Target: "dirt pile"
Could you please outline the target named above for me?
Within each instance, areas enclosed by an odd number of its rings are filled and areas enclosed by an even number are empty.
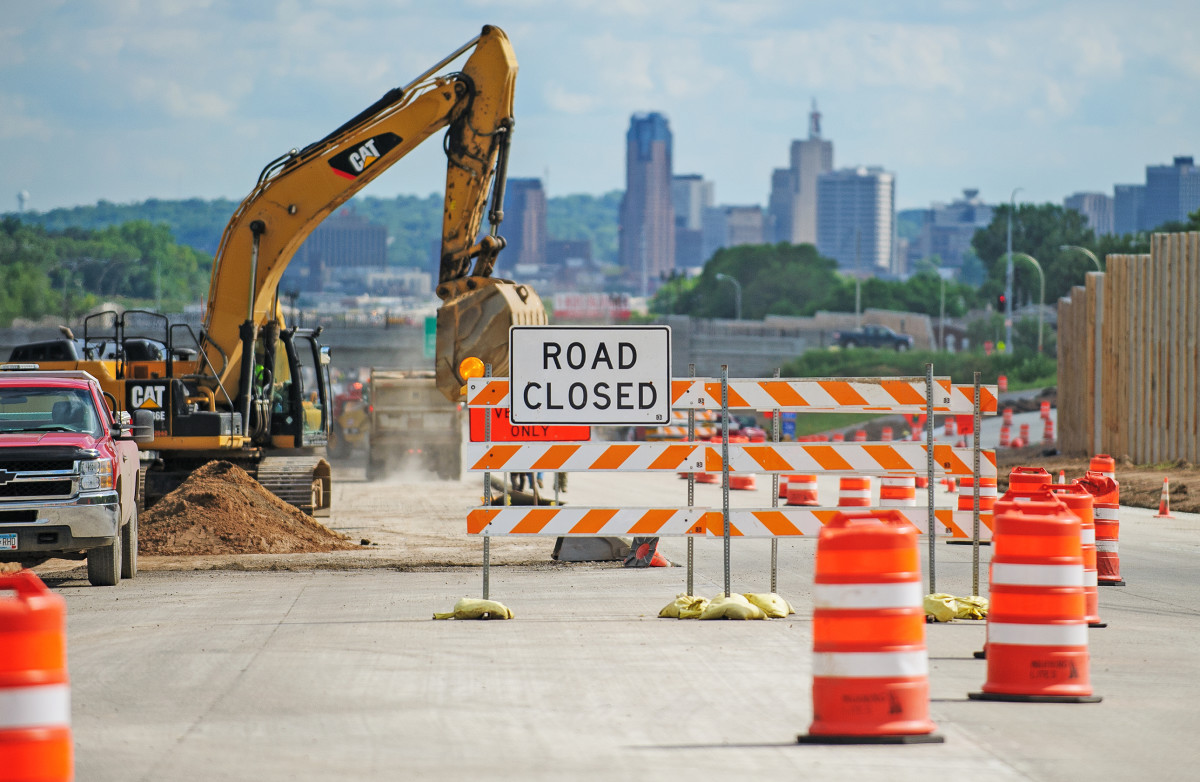
[[[331,530],[269,492],[243,470],[229,462],[212,461],[201,468],[139,517],[139,553],[149,555],[188,555],[325,552],[358,548],[342,535]]]

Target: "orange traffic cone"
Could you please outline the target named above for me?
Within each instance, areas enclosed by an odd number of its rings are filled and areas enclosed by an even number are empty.
[[[1035,702],[1098,702],[1102,699],[1091,692],[1080,520],[1057,498],[1043,494],[1045,499],[997,504],[990,576],[990,605],[987,623],[987,678],[981,692],[968,694],[969,699]]]
[[[1067,483],[1065,476],[1065,470],[1060,470],[1058,474],[1057,484],[1064,485]]]
[[[1158,512],[1155,514],[1154,518],[1174,518],[1169,509],[1169,477],[1164,477],[1163,485]]]
[[[13,782],[20,780],[69,780],[73,778],[73,743],[70,725],[70,697],[66,658],[66,604],[62,597],[51,592],[31,570],[0,576],[0,619],[0,731],[0,781]],[[7,597],[14,590],[15,598]]]
[[[925,642],[925,624],[916,529],[895,510],[839,513],[818,533],[814,586],[812,690],[814,718],[808,734],[797,736],[798,743],[825,744],[941,743],[945,739],[932,733],[937,727],[929,718],[928,657]]]

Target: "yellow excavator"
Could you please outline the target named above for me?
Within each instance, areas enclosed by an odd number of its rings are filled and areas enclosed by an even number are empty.
[[[214,260],[211,283],[200,332],[149,311],[102,312],[85,319],[82,338],[64,332],[64,339],[16,347],[10,361],[37,362],[42,369],[82,369],[96,376],[119,410],[153,409],[156,440],[143,446],[144,482],[138,493],[149,506],[206,461],[220,458],[239,464],[280,497],[314,516],[327,513],[332,477],[325,455],[333,404],[329,381],[329,351],[319,344],[320,330],[285,327],[278,295],[279,278],[303,241],[324,218],[421,143],[443,129],[447,163],[437,311],[436,370],[438,388],[451,400],[459,400],[465,383],[458,368],[468,358],[491,364],[496,375],[506,375],[508,327],[546,323],[545,311],[537,294],[529,287],[491,276],[504,240],[499,236],[509,147],[513,130],[513,100],[517,63],[506,34],[495,26],[485,26],[480,34],[406,86],[395,89],[319,141],[270,161],[227,225]],[[460,71],[440,72],[469,51]],[[480,235],[485,210],[491,230]]]

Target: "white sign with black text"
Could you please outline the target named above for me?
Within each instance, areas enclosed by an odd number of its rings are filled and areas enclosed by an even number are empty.
[[[669,422],[671,405],[671,366],[670,327],[656,325],[599,327],[512,326],[509,339],[511,421],[516,424],[662,425]]]

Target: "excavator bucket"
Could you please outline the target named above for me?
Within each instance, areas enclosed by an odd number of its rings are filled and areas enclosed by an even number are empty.
[[[437,312],[436,351],[436,381],[438,389],[452,402],[462,401],[465,381],[458,373],[459,364],[468,357],[474,357],[491,366],[492,376],[507,376],[509,372],[508,340],[510,327],[514,325],[543,325],[547,323],[546,313],[540,298],[532,288],[509,281],[487,277],[474,276],[442,284],[453,286],[454,290]]]

